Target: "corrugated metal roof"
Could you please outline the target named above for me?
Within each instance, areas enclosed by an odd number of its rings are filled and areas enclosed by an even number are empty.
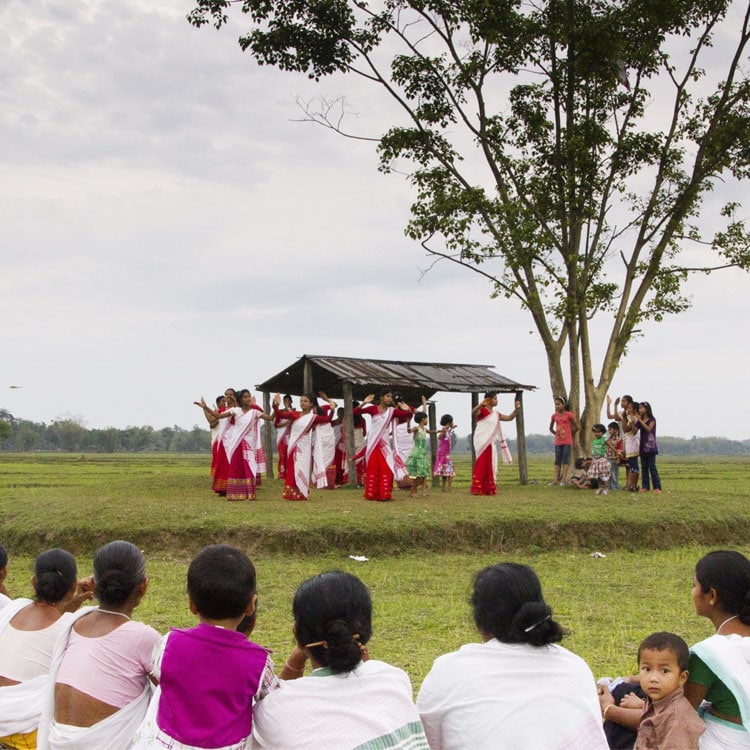
[[[309,362],[312,370],[313,388],[316,392],[321,390],[335,398],[343,398],[343,382],[350,382],[353,387],[354,397],[360,399],[366,394],[387,386],[399,391],[407,401],[417,399],[423,394],[428,398],[437,392],[513,392],[521,390],[535,390],[536,386],[519,383],[497,373],[488,365],[410,362],[313,355],[305,355],[284,370],[256,387],[260,391],[300,394],[303,389],[305,363]]]

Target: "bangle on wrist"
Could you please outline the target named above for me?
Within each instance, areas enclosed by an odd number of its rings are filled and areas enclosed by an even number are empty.
[[[304,673],[304,665],[302,668],[298,668],[291,665],[288,660],[285,663],[285,667],[290,671],[300,674]]]
[[[606,721],[606,712],[616,704],[610,703],[604,709],[602,713],[602,719]]]

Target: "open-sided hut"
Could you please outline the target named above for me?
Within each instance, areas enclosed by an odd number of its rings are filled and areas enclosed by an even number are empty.
[[[304,355],[299,359],[255,388],[263,393],[265,410],[270,410],[271,394],[275,392],[297,394],[324,391],[329,397],[343,399],[344,403],[350,483],[356,485],[356,474],[353,461],[354,450],[353,441],[352,402],[385,387],[390,387],[399,392],[408,403],[418,403],[424,394],[428,399],[438,392],[470,393],[472,408],[478,404],[481,394],[490,391],[501,393],[513,393],[522,401],[523,392],[535,390],[536,386],[519,383],[497,373],[488,365],[412,362],[312,355]],[[522,484],[527,482],[527,470],[523,410],[516,417],[517,429],[519,477]],[[436,429],[435,405],[430,403],[429,412],[430,429]],[[265,449],[268,455],[272,454],[271,434],[268,430]],[[274,463],[269,461],[269,472]]]

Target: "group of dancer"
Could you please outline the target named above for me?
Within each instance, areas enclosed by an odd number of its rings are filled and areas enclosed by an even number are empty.
[[[281,750],[359,750],[394,747],[410,750],[491,750],[502,748],[565,750],[624,748],[671,750],[749,750],[750,735],[750,561],[737,551],[714,551],[701,558],[695,567],[692,597],[695,613],[710,620],[716,633],[689,649],[678,635],[664,631],[646,636],[637,652],[637,675],[596,683],[586,662],[559,644],[566,632],[543,597],[540,581],[530,567],[508,561],[488,566],[475,575],[471,603],[479,640],[436,658],[414,701],[409,675],[371,655],[372,603],[367,588],[358,577],[342,571],[325,572],[301,582],[292,600],[294,647],[278,672],[268,650],[249,640],[257,621],[256,570],[247,556],[234,546],[215,544],[200,550],[187,569],[188,605],[197,625],[164,634],[132,617],[149,589],[144,556],[133,543],[115,540],[94,553],[93,576],[78,578],[75,558],[63,549],[46,550],[36,558],[32,598],[0,599],[0,747],[18,750],[249,750],[254,747]],[[81,606],[93,598],[99,606]]]
[[[253,500],[267,462],[260,432],[262,419],[276,427],[278,477],[284,481],[283,497],[288,500],[307,500],[312,486],[321,489],[333,489],[348,483],[348,457],[343,408],[322,392],[301,395],[296,409],[291,395],[273,397],[271,413],[265,413],[248,390],[228,388],[211,408],[203,399],[194,403],[203,409],[212,433],[212,457],[211,470],[213,491],[231,501]],[[364,488],[364,497],[369,500],[391,500],[394,483],[408,483],[413,496],[420,490],[426,495],[428,476],[440,477],[442,491],[450,491],[455,471],[451,457],[451,445],[456,426],[450,414],[442,415],[438,430],[428,430],[427,399],[422,397],[422,411],[417,411],[389,388],[377,394],[370,394],[353,406],[354,456],[358,485]],[[437,456],[433,467],[427,452],[427,434],[437,437]]]
[[[608,394],[606,400],[608,425],[596,423],[592,428],[591,457],[576,459],[576,472],[569,480],[571,484],[579,489],[594,489],[599,496],[608,494],[609,489],[618,490],[661,493],[662,487],[656,464],[658,449],[656,435],[656,423],[650,402],[636,402],[627,394],[613,401]],[[579,421],[569,407],[566,399],[559,395],[554,400],[555,410],[550,420],[549,430],[555,437],[555,474],[549,485],[567,485],[574,436],[580,429]],[[626,466],[626,482],[624,487],[619,486],[619,466]]]

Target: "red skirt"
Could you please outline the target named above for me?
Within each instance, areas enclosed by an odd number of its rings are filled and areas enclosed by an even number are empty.
[[[365,471],[365,481],[364,498],[368,500],[383,501],[392,499],[392,492],[394,476],[380,449],[376,448],[372,453],[368,459]]]
[[[235,450],[229,465],[229,476],[227,482],[226,496],[228,501],[255,500],[255,477],[250,468],[250,466],[244,456],[245,451],[249,449],[244,440]]]
[[[216,453],[216,460],[213,473],[212,490],[216,493],[223,495],[227,490],[227,482],[229,475],[229,464],[223,444],[219,441]]]
[[[488,446],[476,459],[472,475],[471,494],[476,495],[496,495],[496,488],[495,477],[493,469],[492,452],[492,446]]]

